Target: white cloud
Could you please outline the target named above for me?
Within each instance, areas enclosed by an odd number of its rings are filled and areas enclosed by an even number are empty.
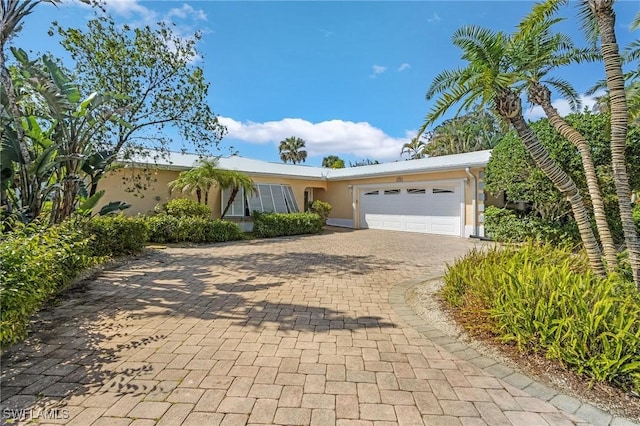
[[[291,136],[299,137],[305,140],[307,150],[310,156],[322,156],[327,155],[350,154],[360,158],[370,158],[385,161],[399,160],[402,144],[409,142],[415,135],[416,131],[407,131],[404,137],[397,138],[388,135],[383,131],[366,122],[355,122],[339,120],[332,120],[314,123],[298,118],[285,118],[281,120],[258,123],[254,122],[240,122],[228,117],[219,117],[219,121],[226,126],[228,131],[227,138],[255,144],[272,144],[277,146],[281,140]]]
[[[397,71],[400,72],[407,70],[411,68],[411,65],[407,63],[403,63],[398,67]]]
[[[146,24],[157,22],[157,13],[154,11],[140,4],[139,0],[105,0],[105,8],[109,11],[129,19],[135,16],[140,19]]]
[[[559,114],[563,117],[573,112],[568,101],[564,99],[557,99],[551,103],[558,111]],[[524,117],[528,120],[534,121],[541,118],[545,117],[544,112],[540,106],[535,106],[524,112]],[[590,110],[593,108],[596,103],[596,98],[602,95],[605,92],[598,92],[591,96],[583,95],[580,98],[582,106],[581,111],[586,107]]]
[[[427,17],[427,22],[432,23],[436,23],[441,21],[442,20],[440,16],[435,12],[428,18]]]
[[[183,4],[181,8],[173,8],[166,14],[166,19],[169,19],[173,17],[177,17],[183,19],[188,18],[192,18],[196,20],[207,21],[207,16],[203,10],[201,9],[196,10],[191,6],[187,4]]]
[[[370,78],[377,78],[377,76],[383,73],[387,70],[387,66],[375,65],[375,63],[372,67],[373,72],[372,73],[370,76]]]

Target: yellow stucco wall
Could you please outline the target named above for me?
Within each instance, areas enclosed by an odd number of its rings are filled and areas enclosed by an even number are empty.
[[[146,188],[130,191],[134,184],[133,177],[143,175],[143,171],[139,169],[124,168],[109,173],[99,182],[98,190],[105,190],[105,194],[101,200],[101,204],[97,208],[112,201],[122,201],[132,205],[124,212],[128,215],[146,214],[154,210],[155,205],[167,203],[172,198],[188,198],[195,199],[195,195],[185,194],[178,191],[169,192],[168,183],[177,178],[180,171],[161,169],[147,171],[150,180],[143,179]],[[299,210],[304,211],[304,193],[307,188],[317,188],[322,192],[326,186],[326,182],[300,179],[292,179],[270,176],[251,176],[255,183],[291,185]],[[211,188],[208,205],[213,209],[213,217],[219,217],[221,212],[221,191],[217,188]]]

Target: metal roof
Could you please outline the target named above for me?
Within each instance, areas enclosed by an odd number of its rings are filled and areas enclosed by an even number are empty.
[[[339,169],[334,169],[300,165],[267,162],[238,156],[219,157],[219,168],[229,170],[235,170],[251,174],[268,175],[278,176],[296,179],[333,180],[355,179],[387,175],[424,173],[440,171],[457,170],[468,167],[483,167],[487,165],[491,154],[490,150],[418,159]],[[153,166],[177,170],[184,170],[192,168],[201,157],[194,154],[184,154],[176,152],[170,152],[166,158],[154,161],[137,159],[134,164],[144,163]]]

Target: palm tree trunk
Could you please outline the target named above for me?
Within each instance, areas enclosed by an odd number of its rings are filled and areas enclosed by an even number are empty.
[[[558,113],[550,102],[543,102],[541,105],[551,124],[561,136],[570,141],[579,151],[585,173],[589,195],[591,199],[595,221],[607,264],[607,269],[610,273],[615,271],[617,266],[617,252],[606,217],[605,209],[594,163],[588,143],[582,134],[569,125]]]
[[[628,250],[633,279],[638,289],[640,290],[640,240],[633,221],[630,193],[631,194],[626,166],[625,151],[628,128],[628,109],[624,87],[624,78],[621,63],[621,59],[615,33],[615,15],[611,2],[596,1],[589,1],[600,32],[602,57],[604,61],[607,85],[609,92],[611,120],[611,144],[612,164],[621,220],[627,249]]]
[[[588,256],[591,269],[599,276],[606,276],[606,272],[602,260],[600,249],[590,224],[589,216],[577,187],[573,181],[550,157],[548,153],[540,143],[535,134],[526,122],[521,114],[507,118],[514,127],[525,147],[539,167],[561,192],[565,195],[571,206],[573,214],[578,226],[581,238]]]
[[[233,188],[226,206],[224,210],[221,215],[221,219],[223,219],[235,200],[236,197],[239,191],[239,186],[232,187]]]

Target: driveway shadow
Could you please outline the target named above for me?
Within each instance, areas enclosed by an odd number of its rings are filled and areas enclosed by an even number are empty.
[[[86,394],[103,393],[132,396],[160,392],[159,383],[146,379],[156,374],[153,363],[148,361],[153,354],[169,352],[179,346],[172,335],[180,327],[180,333],[211,333],[218,319],[238,330],[262,330],[270,327],[276,332],[294,334],[300,332],[328,333],[333,330],[346,330],[392,328],[397,326],[377,316],[359,316],[310,303],[286,302],[287,297],[279,298],[277,291],[291,280],[297,280],[310,275],[343,279],[364,276],[403,267],[397,262],[389,262],[374,256],[338,255],[309,252],[277,253],[268,251],[231,255],[222,250],[209,251],[201,246],[175,253],[151,249],[131,262],[104,270],[92,278],[82,281],[59,297],[59,304],[45,308],[33,321],[29,338],[2,353],[2,390],[0,409],[21,410],[37,407],[64,407]]]

